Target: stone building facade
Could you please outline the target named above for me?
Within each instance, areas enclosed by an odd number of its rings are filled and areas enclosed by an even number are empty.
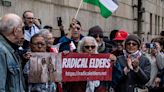
[[[53,26],[54,30],[55,36],[60,36],[57,24],[57,17],[61,17],[62,19],[65,30],[68,30],[69,24],[74,16],[75,16],[76,12],[81,0],[0,0],[0,16],[4,15],[4,14],[12,12],[22,16],[22,13],[26,10],[32,10],[34,13],[36,18],[40,18],[42,21],[43,25],[49,25]],[[99,25],[103,28],[104,32],[104,35],[109,36],[111,30],[116,29],[123,29],[127,31],[131,34],[137,34],[138,32],[138,24],[137,19],[138,21],[138,17],[137,14],[141,11],[138,11],[138,1],[141,1],[139,0],[118,0],[119,4],[119,7],[116,12],[113,13],[112,16],[106,19],[102,17],[99,13],[99,8],[96,7],[92,5],[85,3],[83,3],[81,9],[78,14],[77,19],[80,20],[83,28],[83,34],[86,35],[89,28],[95,25]],[[164,28],[164,0],[141,0],[142,2],[141,10],[142,12],[142,16],[140,28],[140,33],[144,41],[150,40],[152,38],[159,35],[160,31]],[[6,6],[3,2],[3,1],[7,1],[11,2],[11,7],[10,5]]]

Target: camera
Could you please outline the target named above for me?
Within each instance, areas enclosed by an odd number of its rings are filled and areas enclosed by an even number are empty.
[[[156,44],[154,43],[146,43],[145,46],[146,44],[146,48],[156,48]]]
[[[62,21],[61,17],[57,17],[57,22],[58,26],[62,26]]]

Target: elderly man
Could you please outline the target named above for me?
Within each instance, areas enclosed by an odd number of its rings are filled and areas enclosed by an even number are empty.
[[[34,24],[36,18],[34,16],[33,12],[28,10],[29,11],[25,11],[23,14],[23,20],[25,25],[24,30],[25,31],[24,36],[25,42],[24,40],[23,48],[25,49],[29,48],[29,42],[32,36],[37,33],[40,32],[38,27]]]
[[[23,79],[21,71],[20,63],[19,58],[15,53],[15,50],[17,50],[19,46],[20,42],[22,42],[23,38],[23,32],[22,30],[23,24],[22,20],[18,15],[14,14],[5,14],[0,21],[0,62],[0,75],[1,73],[0,80],[0,84],[1,82],[0,88],[0,92],[24,92],[23,83],[22,79]]]

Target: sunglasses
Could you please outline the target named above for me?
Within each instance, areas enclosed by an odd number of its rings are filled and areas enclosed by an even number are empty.
[[[71,26],[70,24],[70,27],[75,29],[80,30],[82,28],[75,26],[74,22]]]
[[[138,43],[129,42],[125,44],[127,45],[131,45],[132,44],[134,46],[138,45],[136,44]]]
[[[84,46],[84,48],[89,49],[89,48],[94,49],[95,49],[96,46],[92,45],[93,46]]]
[[[74,29],[80,30],[82,28],[78,27],[73,27],[75,28],[71,27]]]
[[[80,30],[80,27],[76,27],[77,30]]]

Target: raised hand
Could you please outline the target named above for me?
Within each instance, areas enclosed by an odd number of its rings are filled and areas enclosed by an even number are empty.
[[[137,72],[139,68],[139,60],[136,58],[132,60],[132,64],[134,71],[136,71]]]
[[[130,58],[130,54],[127,59],[127,68],[131,69],[132,70],[133,70],[132,61],[131,56]]]
[[[112,62],[115,64],[116,62],[116,56],[114,54],[110,54],[109,58],[111,61]]]

